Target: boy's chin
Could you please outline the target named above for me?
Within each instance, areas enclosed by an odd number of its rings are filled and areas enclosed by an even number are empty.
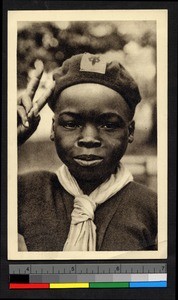
[[[71,174],[75,177],[76,180],[84,182],[83,181],[90,183],[91,182],[100,182],[104,180],[105,180],[110,177],[111,173],[105,172],[102,171],[104,170],[99,170],[98,168],[94,169],[95,168],[85,168],[78,170],[71,170]]]

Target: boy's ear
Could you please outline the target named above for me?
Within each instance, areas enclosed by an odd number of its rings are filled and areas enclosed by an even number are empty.
[[[135,121],[131,121],[130,125],[129,126],[129,133],[128,142],[131,143],[134,141],[134,137],[135,125]]]
[[[50,137],[51,141],[54,141],[54,116],[52,119],[52,123]]]

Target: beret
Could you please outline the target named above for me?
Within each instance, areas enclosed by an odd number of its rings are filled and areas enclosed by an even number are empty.
[[[76,84],[85,83],[95,83],[103,85],[108,87],[114,90],[120,94],[124,99],[130,108],[133,113],[134,113],[136,105],[140,102],[141,98],[138,87],[135,81],[124,67],[117,61],[108,61],[101,55],[86,53],[75,55],[68,59],[64,61],[61,67],[57,68],[53,74],[53,78],[55,82],[55,88],[52,96],[48,103],[49,107],[54,111],[56,102],[60,93],[66,88]]]

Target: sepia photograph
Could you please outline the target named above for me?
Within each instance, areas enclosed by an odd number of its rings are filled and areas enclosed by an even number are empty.
[[[167,258],[167,80],[167,10],[59,11],[50,11],[8,11],[8,183],[8,259],[45,259],[147,259]]]

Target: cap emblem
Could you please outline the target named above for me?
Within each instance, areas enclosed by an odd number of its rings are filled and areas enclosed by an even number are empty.
[[[88,53],[85,53],[82,57],[80,65],[80,71],[91,72],[105,74],[106,70],[106,63],[102,57],[97,55],[92,55]]]

